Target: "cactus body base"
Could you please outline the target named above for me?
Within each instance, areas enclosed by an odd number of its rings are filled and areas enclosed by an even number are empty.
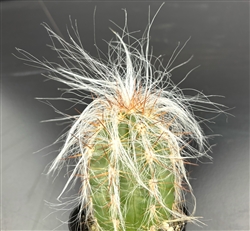
[[[83,223],[84,217],[84,210],[81,215],[82,217],[81,221],[78,217],[80,208],[80,206],[79,206],[75,208],[74,208],[72,212],[70,213],[68,225],[69,231],[91,231],[93,230],[89,230],[85,224],[84,226],[84,221]],[[185,223],[181,225],[180,225],[174,229],[169,228],[169,231],[186,231],[186,223]],[[187,211],[185,207],[183,210],[184,211],[186,215],[187,213]],[[161,231],[163,230],[158,230]]]

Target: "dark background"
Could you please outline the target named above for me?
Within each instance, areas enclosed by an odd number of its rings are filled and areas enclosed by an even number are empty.
[[[59,31],[67,40],[66,26],[69,22],[69,15],[78,20],[78,26],[84,47],[95,57],[96,53],[94,45],[93,13],[96,5],[96,38],[99,48],[106,53],[107,47],[103,39],[108,41],[115,36],[108,28],[118,29],[108,20],[114,21],[120,26],[124,26],[124,14],[122,8],[128,9],[128,27],[130,31],[142,30],[135,35],[140,37],[147,24],[149,4],[153,15],[162,3],[156,1],[110,2],[52,1],[37,2],[33,1],[1,1],[1,67],[2,93],[1,97],[2,111],[1,117],[2,139],[1,172],[1,201],[2,217],[0,222],[2,230],[67,230],[67,225],[62,223],[68,219],[68,211],[53,212],[44,202],[55,202],[67,179],[65,170],[56,178],[45,176],[45,168],[57,155],[58,145],[33,154],[37,150],[49,145],[61,134],[65,126],[54,123],[39,123],[43,120],[54,118],[58,116],[51,107],[37,101],[34,97],[55,97],[61,95],[57,88],[62,85],[52,81],[44,82],[45,78],[40,75],[43,71],[26,65],[11,54],[16,52],[15,47],[22,48],[39,58],[43,56],[52,62],[57,60],[57,55],[46,46],[50,40],[45,30],[39,23],[46,22],[55,30]],[[199,227],[189,224],[186,230],[249,230],[249,3],[241,1],[230,2],[194,1],[167,2],[159,12],[151,31],[151,42],[156,56],[164,54],[165,65],[179,40],[182,44],[191,36],[190,41],[180,55],[176,64],[183,62],[193,54],[194,58],[190,63],[173,72],[173,79],[177,84],[190,69],[198,65],[202,66],[196,70],[181,84],[181,88],[194,88],[206,94],[221,95],[225,98],[217,97],[212,100],[232,108],[229,112],[235,116],[221,115],[214,120],[216,124],[210,124],[211,131],[204,125],[205,134],[221,134],[209,141],[216,146],[212,149],[213,164],[206,163],[189,169],[194,192],[197,198],[197,216],[203,216],[202,220],[208,226]],[[55,106],[66,113],[73,114],[75,110],[67,110],[69,105],[61,102],[54,102]],[[67,196],[77,193],[77,188],[69,192]],[[204,118],[209,115],[203,113]]]

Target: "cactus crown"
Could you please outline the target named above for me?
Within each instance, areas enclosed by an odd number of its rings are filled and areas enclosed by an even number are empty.
[[[159,60],[152,55],[149,48],[149,33],[153,20],[148,25],[142,39],[137,40],[127,32],[126,25],[121,35],[114,31],[116,39],[108,44],[109,50],[107,62],[92,57],[86,52],[81,44],[77,27],[71,24],[76,40],[69,33],[70,43],[64,40],[54,32],[48,25],[44,24],[52,40],[56,40],[63,46],[59,49],[53,42],[53,48],[64,62],[64,66],[46,61],[41,61],[23,50],[19,49],[25,60],[39,65],[50,72],[48,78],[61,82],[69,86],[67,92],[82,96],[86,90],[94,94],[95,98],[80,115],[69,116],[64,114],[62,120],[69,119],[74,121],[69,131],[62,138],[65,142],[59,154],[50,167],[49,173],[59,169],[70,160],[74,159],[75,167],[63,191],[67,188],[70,182],[76,182],[79,177],[83,183],[77,199],[85,215],[82,219],[89,229],[101,231],[114,230],[132,231],[139,230],[179,230],[182,222],[191,221],[196,222],[197,218],[193,216],[195,209],[195,201],[185,168],[189,158],[197,158],[206,155],[207,146],[206,139],[192,111],[200,109],[204,111],[217,112],[219,108],[201,93],[193,97],[186,97],[180,89],[171,80],[171,72],[176,68],[187,63],[190,59],[183,63],[173,67],[173,63],[183,48],[178,45],[165,68]],[[188,217],[183,211],[186,192],[190,192],[194,200],[194,210]],[[81,104],[85,103],[76,98],[67,98],[66,100]],[[196,141],[198,148],[190,146],[190,140]],[[124,37],[130,38],[133,43],[125,44]],[[159,70],[154,67],[152,60],[159,64]]]

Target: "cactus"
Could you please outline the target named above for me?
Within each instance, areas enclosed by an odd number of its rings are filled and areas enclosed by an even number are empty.
[[[198,222],[198,218],[194,216],[195,208],[195,200],[185,167],[189,159],[207,156],[208,149],[206,138],[193,112],[199,110],[214,112],[218,112],[218,106],[210,101],[206,96],[199,92],[196,96],[186,97],[178,86],[171,81],[171,72],[189,61],[173,66],[174,62],[186,43],[182,47],[178,45],[165,68],[159,59],[153,56],[149,48],[149,34],[154,18],[149,24],[143,38],[138,40],[128,33],[125,25],[121,35],[112,30],[115,35],[116,39],[108,44],[109,50],[107,61],[91,57],[84,49],[81,43],[77,27],[71,23],[75,38],[69,33],[70,42],[65,41],[51,29],[48,25],[44,24],[52,40],[60,43],[63,48],[58,48],[53,41],[53,47],[63,62],[65,66],[40,60],[23,50],[17,49],[22,55],[22,59],[33,63],[49,71],[47,78],[61,82],[69,86],[65,93],[75,94],[81,98],[86,97],[85,91],[91,92],[93,100],[79,115],[70,116],[62,113],[63,117],[55,120],[68,120],[74,121],[69,131],[62,138],[65,142],[60,152],[50,167],[49,173],[59,170],[70,161],[74,160],[74,169],[62,193],[80,178],[82,183],[81,189],[77,198],[77,203],[81,206],[79,218],[90,231],[134,231],[139,230],[161,231],[180,230],[186,221]],[[182,211],[186,202],[185,193],[190,193],[194,203],[194,209],[189,216]],[[85,104],[78,98],[62,98],[77,104]],[[195,141],[197,148],[192,147],[190,141]],[[125,38],[130,38],[130,43],[125,44]],[[160,67],[156,70],[153,60]],[[81,211],[84,211],[84,217],[81,217]]]

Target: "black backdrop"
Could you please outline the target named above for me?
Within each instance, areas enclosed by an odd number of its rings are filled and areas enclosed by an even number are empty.
[[[62,132],[65,126],[54,123],[38,123],[42,120],[53,118],[57,116],[53,109],[37,101],[34,97],[53,97],[61,95],[57,88],[62,86],[52,81],[45,82],[41,75],[42,71],[25,65],[10,53],[16,53],[15,47],[24,49],[39,58],[43,56],[52,61],[57,59],[56,54],[45,45],[50,43],[48,35],[40,23],[47,22],[53,29],[58,30],[67,39],[66,26],[69,22],[69,15],[77,21],[83,45],[93,56],[97,55],[94,45],[93,13],[96,6],[96,38],[99,48],[106,53],[107,47],[103,39],[108,41],[114,36],[108,27],[116,28],[109,19],[123,27],[124,17],[123,8],[128,11],[128,26],[130,31],[144,30],[147,24],[148,8],[150,4],[152,16],[157,10],[162,2],[118,1],[87,2],[79,1],[45,1],[41,3],[34,1],[2,1],[1,6],[1,48],[2,112],[1,117],[2,139],[1,186],[2,230],[67,230],[67,225],[60,222],[68,219],[68,211],[53,212],[44,202],[48,201],[54,203],[67,179],[64,170],[56,179],[44,176],[44,169],[56,156],[60,145],[32,154],[36,151],[52,143]],[[191,173],[191,181],[197,200],[197,216],[203,216],[202,220],[208,226],[199,227],[189,224],[186,230],[249,230],[249,41],[249,3],[241,1],[175,1],[171,2],[167,1],[158,14],[151,31],[151,42],[156,56],[164,53],[166,63],[178,41],[185,42],[191,35],[191,40],[182,52],[177,62],[178,64],[194,54],[194,59],[188,64],[173,72],[173,79],[177,84],[191,68],[201,64],[201,67],[195,71],[181,84],[181,88],[195,88],[207,94],[224,95],[224,98],[214,98],[215,102],[221,103],[233,109],[229,111],[235,117],[222,115],[215,119],[215,124],[209,125],[213,132],[204,126],[206,134],[221,134],[210,141],[215,145],[211,154],[213,158],[213,164],[206,163],[189,169]],[[75,110],[65,110],[70,106],[60,101],[53,104],[62,111],[73,114]],[[79,189],[75,188],[69,192],[67,196],[73,195]],[[138,37],[142,34],[138,32]]]

